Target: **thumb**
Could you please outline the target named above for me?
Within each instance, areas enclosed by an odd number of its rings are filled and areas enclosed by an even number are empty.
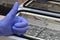
[[[18,10],[18,6],[19,6],[18,2],[16,2],[11,10],[6,16],[4,19],[6,21],[11,21],[11,20],[15,18],[13,17],[15,17]]]

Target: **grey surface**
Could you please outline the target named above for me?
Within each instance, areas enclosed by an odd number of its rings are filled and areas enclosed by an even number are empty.
[[[58,4],[49,3],[49,2],[44,3],[40,3],[35,1],[36,2],[32,2],[29,6],[30,7],[39,9],[52,11],[56,12],[60,12],[60,5]]]
[[[26,35],[35,36],[37,36],[39,32],[40,33],[43,29],[43,28],[38,26],[30,25],[28,26],[29,28],[26,33]]]
[[[17,1],[19,0],[0,0],[0,4],[4,3],[8,3],[12,4]]]
[[[59,30],[60,29],[60,21],[54,20],[53,19],[49,19],[49,18],[47,19],[46,18],[42,18],[41,16],[37,16],[37,15],[29,15],[29,14],[27,14],[28,12],[21,13],[21,16],[23,16],[28,22],[29,23],[29,26],[28,27],[30,28],[27,30],[26,35],[33,36],[33,37],[41,38],[46,40],[60,40],[60,30]],[[37,30],[38,32],[36,32]],[[43,24],[41,25],[41,24]],[[36,29],[38,29],[36,30]],[[25,13],[25,14],[24,13]],[[58,28],[57,28],[58,27]],[[39,30],[39,31],[38,30]]]
[[[29,35],[34,37],[41,38],[47,40],[60,40],[60,31],[54,30],[48,28],[40,27],[32,25],[32,27],[30,24],[28,31],[27,29],[26,35]]]
[[[60,31],[53,30],[46,28],[39,34],[38,38],[39,37],[47,40],[60,40]]]

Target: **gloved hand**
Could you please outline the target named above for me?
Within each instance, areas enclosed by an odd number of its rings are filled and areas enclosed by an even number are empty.
[[[16,14],[18,10],[18,6],[19,6],[18,2],[16,2],[10,12],[1,20],[0,21],[0,36],[2,36],[14,34],[20,35],[25,33],[28,28],[27,25],[28,27],[27,21],[23,18],[19,16],[16,16]]]

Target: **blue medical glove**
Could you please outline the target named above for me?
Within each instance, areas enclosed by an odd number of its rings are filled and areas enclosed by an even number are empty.
[[[28,28],[27,26],[28,26],[27,22],[23,17],[17,16],[16,15],[16,14],[18,10],[18,6],[19,6],[18,2],[16,2],[10,12],[1,20],[0,21],[0,36],[2,36],[14,34],[20,35],[25,33]]]
[[[48,0],[36,0],[41,3],[44,3]]]

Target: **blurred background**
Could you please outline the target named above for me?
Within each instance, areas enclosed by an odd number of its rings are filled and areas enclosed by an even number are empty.
[[[12,7],[15,2],[19,2],[20,5],[22,3],[26,0],[0,0],[0,15],[4,15],[4,16],[10,11]]]

